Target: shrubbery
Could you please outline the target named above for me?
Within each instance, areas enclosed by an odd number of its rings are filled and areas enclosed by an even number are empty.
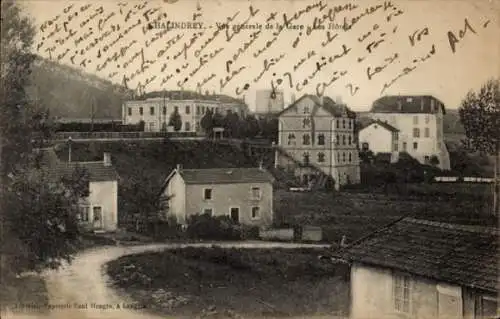
[[[234,240],[241,239],[242,237],[241,227],[234,222],[229,216],[212,216],[209,214],[198,214],[192,215],[188,218],[188,225],[186,233],[189,238],[196,239],[221,240]]]

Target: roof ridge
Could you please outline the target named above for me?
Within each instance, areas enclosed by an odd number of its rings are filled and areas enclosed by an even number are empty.
[[[459,230],[478,233],[487,233],[495,235],[500,235],[500,230],[496,228],[484,226],[470,225],[465,225],[448,223],[428,220],[423,219],[419,219],[411,217],[407,217],[403,219],[408,222],[425,225],[438,227],[450,229]]]

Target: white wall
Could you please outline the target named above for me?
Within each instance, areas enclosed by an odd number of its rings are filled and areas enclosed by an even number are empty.
[[[118,190],[118,185],[117,181],[102,181],[98,182],[89,182],[89,196],[81,202],[89,208],[89,217],[88,226],[92,228],[94,219],[93,212],[93,208],[97,206],[101,206],[103,221],[103,228],[107,231],[112,231],[116,230],[118,221],[118,204],[117,200]]]
[[[354,263],[351,268],[351,319],[403,318],[414,319],[430,319],[439,318],[454,319],[463,318],[463,303],[462,288],[459,286],[438,282],[420,277],[410,275],[410,309],[409,313],[403,314],[396,311],[394,306],[393,291],[393,270],[366,266]]]
[[[393,149],[393,134],[392,132],[377,124],[372,124],[362,129],[359,133],[359,148],[362,148],[363,143],[368,143],[370,150],[375,153],[392,153]]]
[[[166,188],[163,195],[171,197],[169,201],[169,209],[168,214],[176,217],[178,223],[184,224],[186,220],[185,212],[186,196],[186,186],[182,178],[179,174],[175,173],[170,180]]]

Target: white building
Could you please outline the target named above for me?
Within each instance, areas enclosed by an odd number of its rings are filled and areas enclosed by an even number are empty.
[[[387,153],[391,155],[391,163],[397,162],[399,153],[399,130],[387,123],[378,120],[374,120],[359,130],[358,136],[360,150],[371,150],[375,155],[379,153]]]
[[[278,145],[284,154],[279,155],[276,165],[292,171],[306,183],[318,170],[334,179],[337,190],[341,185],[350,184],[356,184],[360,182],[359,154],[357,147],[355,132],[355,122],[356,114],[344,105],[336,103],[328,97],[319,98],[312,95],[304,95],[279,114],[279,140]]]
[[[208,110],[224,115],[230,111],[236,113],[240,116],[245,116],[247,112],[247,106],[242,102],[221,100],[216,96],[209,96],[205,99],[185,99],[181,96],[161,97],[150,98],[142,100],[132,100],[124,102],[122,109],[122,120],[124,124],[137,124],[141,121],[144,121],[144,131],[155,132],[171,130],[173,129],[168,127],[171,116],[174,112],[178,112],[181,118],[182,123],[179,132],[202,133],[203,131],[200,124],[202,118]]]
[[[379,120],[386,123],[399,130],[398,139],[398,148],[400,152],[406,152],[423,164],[430,164],[433,156],[437,157],[439,162],[437,166],[442,169],[446,170],[450,170],[450,161],[448,151],[444,142],[443,125],[443,116],[445,112],[444,104],[439,100],[432,96],[424,95],[426,96],[385,96],[378,99],[373,103],[369,116],[375,120]],[[367,141],[371,147],[378,143],[375,137]]]
[[[52,148],[41,149],[41,167],[47,174],[49,181],[58,182],[64,177],[72,176],[76,169],[82,169],[88,174],[89,182],[88,186],[89,192],[89,196],[85,198],[81,198],[79,205],[80,213],[78,217],[82,226],[87,230],[96,231],[116,231],[118,222],[118,175],[111,162],[111,157],[110,153],[104,153],[103,161],[81,162],[61,162]]]
[[[338,253],[344,261],[348,261],[351,266],[350,282],[351,308],[350,315],[352,319],[404,318],[413,319],[431,319],[435,318],[458,319],[476,319],[497,318],[500,314],[498,304],[498,259],[496,254],[498,247],[498,229],[476,226],[468,226],[416,219],[407,217],[349,246],[342,252]]]

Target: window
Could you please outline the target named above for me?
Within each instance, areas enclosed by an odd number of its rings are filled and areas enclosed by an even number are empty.
[[[424,158],[424,162],[425,164],[429,164],[430,162],[430,157],[429,156],[425,156]]]
[[[406,153],[407,149],[407,142],[403,142],[403,151],[405,151]]]
[[[396,311],[406,313],[410,313],[410,279],[408,276],[400,275],[393,275],[393,293],[394,307]]]
[[[139,114],[142,115],[143,115],[143,107],[139,107]]]
[[[212,198],[212,189],[208,188],[206,189],[204,189],[204,200],[211,200]]]
[[[310,145],[310,138],[309,134],[304,134],[303,137],[303,145]]]
[[[324,134],[319,134],[318,137],[318,145],[325,145],[325,138]]]
[[[199,115],[201,114],[201,110],[199,105],[197,105],[196,108],[196,114]]]
[[[186,106],[185,108],[185,112],[186,114],[190,114],[190,106]]]
[[[191,127],[190,122],[185,122],[185,131],[190,131],[191,129]]]
[[[308,154],[307,152],[303,154],[303,161],[305,165],[308,165],[309,163],[309,152]]]
[[[395,142],[393,146],[393,151],[397,151],[395,152],[399,151],[399,146],[398,142]]]
[[[179,107],[178,106],[174,106],[174,112],[178,113],[179,111]]]
[[[304,114],[309,114],[310,112],[310,111],[309,107],[305,106],[307,107],[304,107]]]
[[[153,132],[154,130],[155,132],[155,122],[150,122],[149,125],[149,131]]]
[[[365,151],[369,150],[369,143],[365,142],[363,142],[362,145],[362,150]]]
[[[150,107],[150,115],[154,115],[155,113],[155,108],[154,107]]]
[[[166,106],[163,106],[163,115],[166,115],[167,114],[167,110]]]
[[[288,136],[288,145],[295,145],[296,143],[294,134],[290,133]]]
[[[352,154],[350,153],[349,152],[348,157],[349,162],[352,162]]]
[[[77,219],[84,222],[88,222],[89,221],[89,217],[90,207],[86,206],[80,206],[79,209],[79,214],[77,215]]]
[[[311,119],[309,118],[304,118],[303,121],[303,128],[307,128],[310,127],[311,123]]]
[[[424,131],[424,137],[428,138],[430,135],[430,131],[428,127],[426,127]]]
[[[343,126],[344,130],[346,128],[346,124],[345,119],[342,120]]]
[[[322,163],[325,162],[325,154],[323,152],[319,152],[321,153],[318,153],[318,162]]]
[[[205,106],[201,106],[201,113],[204,114],[205,114]]]
[[[425,118],[425,122],[427,125],[430,121],[430,119],[429,115],[426,115]]]
[[[251,218],[254,219],[259,219],[260,217],[260,207],[256,206],[254,206],[253,208],[252,206],[251,214]]]
[[[346,155],[344,151],[342,154],[342,162],[344,162],[345,164],[346,160]]]
[[[337,157],[336,155],[337,161],[338,164],[340,161],[340,154],[341,153],[337,152]]]
[[[167,124],[168,123],[164,122],[162,124],[162,129],[160,130],[164,131],[167,131]]]
[[[260,200],[261,198],[261,191],[259,187],[252,187],[251,192],[252,199],[256,200]]]
[[[211,208],[204,208],[203,210],[203,214],[206,214],[212,216],[213,212],[213,209]]]
[[[415,142],[413,144],[413,149],[416,150],[418,149],[418,144],[419,143]]]
[[[413,123],[414,125],[418,125],[418,115],[414,115],[416,116],[413,116]]]
[[[128,116],[131,116],[132,114],[132,108],[130,107],[128,107]]]
[[[420,136],[420,132],[419,128],[414,128],[413,131],[413,137],[415,138],[419,138]]]
[[[340,141],[339,135],[337,133],[336,138],[336,145],[339,145]]]
[[[351,129],[352,127],[352,120],[349,119],[348,122],[348,128]]]
[[[342,145],[346,145],[346,136],[344,135],[342,135]]]
[[[351,145],[352,143],[352,138],[350,134],[348,137],[348,145]]]
[[[338,118],[336,121],[336,128],[340,128],[340,123]]]
[[[200,123],[198,120],[195,124],[195,130],[197,133],[200,129]]]

